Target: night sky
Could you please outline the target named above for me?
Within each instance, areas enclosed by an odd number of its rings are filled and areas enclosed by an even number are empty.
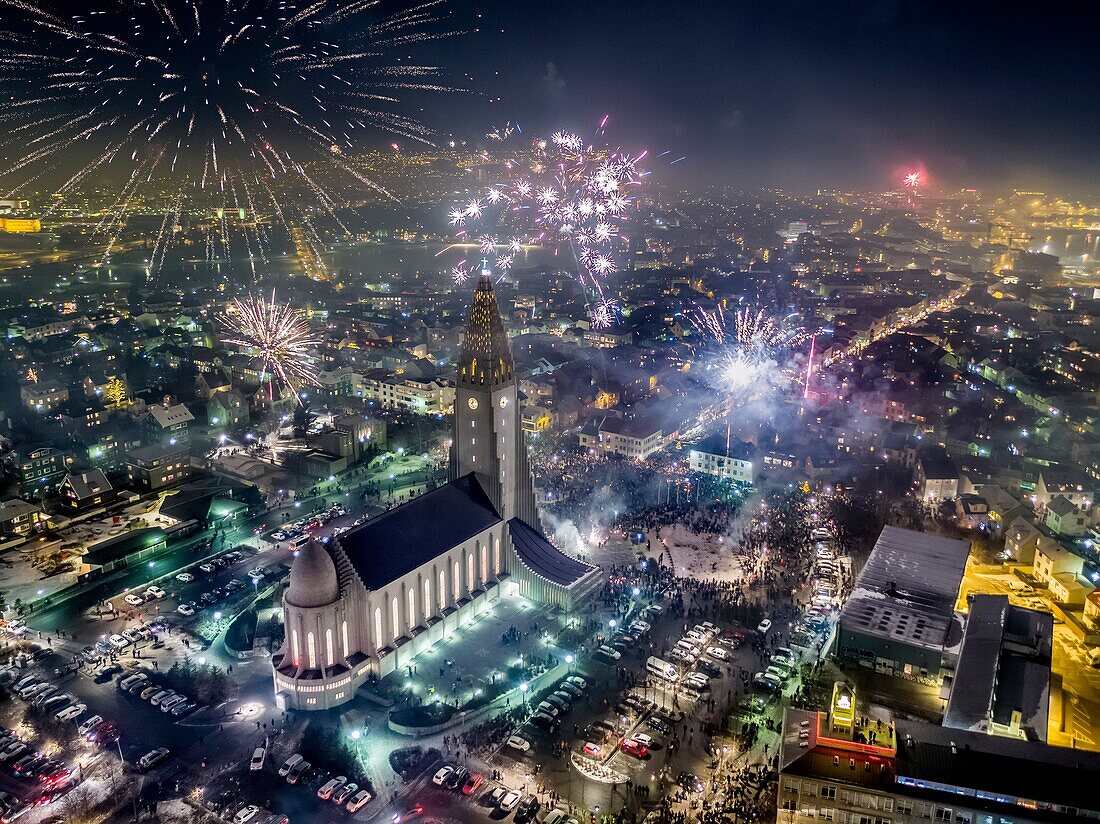
[[[656,0],[483,0],[453,4],[460,20],[484,13],[482,32],[446,44],[446,61],[457,80],[464,69],[473,73],[473,88],[502,100],[435,100],[425,107],[424,118],[434,126],[476,136],[484,125],[515,119],[529,132],[568,127],[587,135],[604,114],[611,115],[607,139],[628,148],[669,149],[689,157],[665,177],[687,183],[718,182],[735,187],[774,186],[809,192],[817,187],[890,188],[910,168],[923,168],[932,187],[1041,187],[1071,194],[1100,192],[1098,53],[1094,22],[1079,10],[980,2],[762,0],[663,2]]]

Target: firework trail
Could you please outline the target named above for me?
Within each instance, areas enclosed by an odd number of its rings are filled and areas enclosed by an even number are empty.
[[[260,361],[260,375],[269,374],[268,388],[269,398],[274,399],[273,379],[277,379],[297,396],[302,385],[318,385],[317,372],[313,365],[312,351],[323,342],[312,333],[303,313],[289,303],[279,304],[274,289],[269,300],[261,295],[252,295],[243,300],[233,300],[233,311],[221,321],[231,336],[224,339],[224,343],[239,346]]]
[[[558,131],[547,139],[536,139],[506,162],[503,177],[449,211],[449,221],[460,241],[477,243],[480,253],[502,278],[528,246],[549,246],[566,250],[575,262],[574,274],[585,293],[593,326],[611,326],[617,309],[604,292],[604,277],[620,269],[616,256],[621,226],[636,204],[635,192],[648,174],[639,167],[646,153],[635,156],[616,150],[596,147],[572,132]],[[481,263],[465,260],[452,267],[451,277],[458,286],[481,269]],[[500,142],[512,134],[496,130],[489,135]],[[602,135],[603,123],[596,135]]]
[[[81,0],[0,0],[0,89],[7,104],[0,117],[0,192],[5,198],[33,190],[53,193],[58,207],[85,182],[112,188],[100,230],[113,243],[131,213],[155,211],[176,217],[179,203],[192,203],[201,214],[240,212],[249,248],[266,240],[256,212],[275,215],[289,228],[309,217],[299,204],[311,201],[332,216],[341,200],[317,182],[323,169],[356,185],[382,190],[345,158],[369,135],[381,131],[430,144],[432,131],[401,112],[403,96],[456,90],[442,82],[442,69],[415,60],[417,44],[462,33],[448,29],[442,0],[402,2],[397,10],[384,15],[381,0]],[[174,235],[170,226],[159,234],[158,248]]]

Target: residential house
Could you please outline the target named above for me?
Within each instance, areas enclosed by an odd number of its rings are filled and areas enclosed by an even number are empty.
[[[166,397],[164,403],[150,407],[145,420],[146,436],[149,441],[167,446],[175,446],[186,445],[189,441],[189,426],[194,421],[194,417],[188,408],[183,403],[171,404]]]
[[[1063,495],[1059,494],[1050,501],[1046,508],[1043,520],[1044,525],[1057,535],[1067,537],[1076,537],[1084,534],[1087,530],[1086,515],[1068,498]]]
[[[20,387],[20,396],[23,404],[30,410],[39,414],[47,414],[52,412],[69,398],[69,389],[56,380],[44,380],[31,384],[26,384]]]
[[[59,486],[59,493],[66,509],[74,511],[80,511],[107,504],[114,496],[114,489],[101,469],[94,469],[88,472],[67,474]]]
[[[0,538],[8,538],[27,535],[44,527],[48,521],[47,517],[40,506],[18,498],[13,498],[0,503]]]
[[[1039,541],[1036,549],[1033,570],[1033,577],[1041,584],[1048,587],[1056,574],[1069,573],[1073,575],[1082,575],[1084,564],[1083,558],[1062,547],[1054,541],[1044,538]]]
[[[958,495],[959,473],[957,466],[942,447],[934,446],[923,449],[917,458],[916,477],[919,497],[927,502],[938,500],[952,500]]]
[[[634,418],[630,419],[606,417],[598,421],[591,421],[583,427],[578,437],[581,446],[619,455],[641,461],[658,451],[666,445],[660,425],[653,421],[645,418]]]
[[[238,391],[234,389],[220,391],[213,395],[207,404],[207,419],[210,426],[225,430],[237,430],[248,426],[250,421],[248,400]]]
[[[192,475],[190,460],[186,447],[155,444],[128,452],[127,465],[129,482],[135,488],[146,492],[180,484],[190,479]]]

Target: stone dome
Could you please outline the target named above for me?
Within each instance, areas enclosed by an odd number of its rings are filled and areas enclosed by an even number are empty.
[[[319,542],[311,540],[299,553],[292,565],[285,600],[289,605],[301,608],[318,608],[335,603],[339,598],[339,584],[335,565],[330,555]]]

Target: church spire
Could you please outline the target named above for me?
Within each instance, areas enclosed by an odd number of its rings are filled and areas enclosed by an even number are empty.
[[[493,278],[483,267],[468,316],[458,374],[458,384],[467,386],[494,387],[508,384],[514,381],[514,363],[493,287]]]

